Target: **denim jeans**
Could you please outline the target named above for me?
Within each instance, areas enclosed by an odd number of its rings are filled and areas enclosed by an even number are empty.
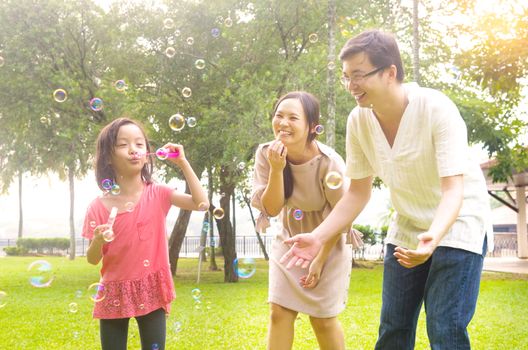
[[[422,304],[425,304],[427,331],[432,350],[453,350],[470,349],[470,344],[467,327],[474,314],[479,290],[482,267],[487,244],[485,239],[482,255],[455,248],[445,247],[438,247],[427,262],[410,269],[401,266],[393,255],[395,246],[388,243],[384,264],[384,270],[382,300],[379,334],[375,349],[398,350],[410,350],[414,349],[417,322]]]

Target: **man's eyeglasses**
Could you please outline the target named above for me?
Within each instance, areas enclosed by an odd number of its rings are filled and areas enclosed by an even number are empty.
[[[350,77],[342,76],[341,79],[342,84],[346,87],[348,87],[351,82],[355,84],[357,84],[361,82],[368,77],[373,75],[386,68],[387,67],[380,67],[378,68],[373,70],[367,73],[363,74],[357,74]]]

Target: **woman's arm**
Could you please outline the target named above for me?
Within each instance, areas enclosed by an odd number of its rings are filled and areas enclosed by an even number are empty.
[[[285,202],[283,174],[283,171],[286,165],[287,148],[281,142],[276,140],[269,147],[267,153],[267,160],[270,166],[270,171],[267,185],[262,195],[261,200],[265,210],[270,216],[275,216],[279,214],[283,207]]]

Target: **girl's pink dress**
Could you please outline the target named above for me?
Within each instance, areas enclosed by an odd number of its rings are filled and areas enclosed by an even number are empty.
[[[175,299],[175,292],[169,265],[168,248],[165,226],[166,216],[171,206],[170,197],[173,190],[166,185],[146,184],[140,199],[131,212],[125,211],[118,214],[113,226],[115,237],[113,241],[104,244],[102,249],[103,253],[100,283],[104,284],[97,297],[103,300],[95,302],[93,318],[106,319],[127,318],[145,315],[162,307],[169,314],[171,301]],[[93,231],[96,226],[107,223],[110,212],[102,203],[100,198],[95,198],[87,209],[82,236],[88,239],[93,239]]]

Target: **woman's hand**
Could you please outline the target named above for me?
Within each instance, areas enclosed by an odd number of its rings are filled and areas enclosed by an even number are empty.
[[[291,248],[280,258],[280,263],[286,263],[286,268],[289,269],[293,266],[299,266],[303,268],[307,268],[311,262],[315,259],[321,249],[322,244],[317,237],[310,233],[305,233],[303,234],[298,234],[284,241],[285,244],[291,244]]]
[[[287,149],[285,145],[279,140],[274,140],[270,145],[268,149],[268,161],[272,170],[281,171],[285,168],[286,164]]]

